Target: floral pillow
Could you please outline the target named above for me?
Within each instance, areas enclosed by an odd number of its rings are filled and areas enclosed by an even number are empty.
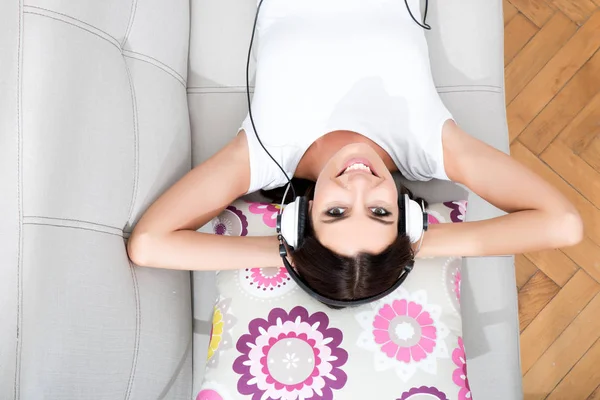
[[[393,293],[377,302],[350,309],[332,310],[313,299],[295,284],[284,268],[259,268],[217,272],[218,297],[215,304],[205,377],[196,400],[297,400],[337,399],[420,400],[437,400],[471,399],[462,336],[460,308],[461,258],[418,259],[415,267],[402,286]],[[216,235],[267,235],[275,233],[275,223],[279,206],[266,203],[253,203],[239,200],[209,223]],[[429,210],[429,223],[463,222],[467,202],[458,201],[432,205]]]

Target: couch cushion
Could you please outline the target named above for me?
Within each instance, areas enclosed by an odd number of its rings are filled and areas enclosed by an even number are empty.
[[[190,142],[185,83],[173,71],[185,78],[188,43],[188,3],[158,0],[136,1],[72,2],[27,0],[23,2],[0,2],[0,47],[2,75],[0,82],[0,123],[3,127],[0,142],[0,236],[0,282],[4,285],[0,291],[2,329],[0,349],[0,398],[30,399],[129,398],[161,397],[187,400],[191,394],[191,297],[189,272],[139,268],[129,264],[124,241],[144,210],[166,189],[190,169]],[[11,124],[5,126],[4,110],[9,111]]]

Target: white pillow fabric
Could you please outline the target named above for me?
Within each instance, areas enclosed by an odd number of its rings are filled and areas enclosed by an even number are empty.
[[[355,308],[332,310],[313,299],[297,286],[284,268],[260,268],[218,272],[217,276],[218,298],[215,305],[205,378],[196,400],[276,400],[316,399],[439,400],[470,399],[462,335],[460,308],[460,258],[432,258],[418,260],[405,282],[392,294],[376,302]],[[238,200],[208,224],[214,233],[229,235],[275,235],[275,218],[280,206]],[[433,205],[429,208],[430,223],[462,222],[466,209],[465,200]]]

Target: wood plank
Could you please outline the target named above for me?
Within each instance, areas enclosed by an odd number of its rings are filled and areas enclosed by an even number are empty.
[[[555,172],[540,160],[523,145],[519,142],[515,142],[511,147],[511,155],[519,161],[553,185],[573,203],[580,213],[584,221],[586,235],[590,237],[595,244],[600,244],[600,210],[597,208],[566,182]]]
[[[587,23],[574,34],[571,38],[527,85],[507,107],[507,117],[512,141],[521,134],[525,128],[545,106],[560,90],[565,84],[595,52],[600,46],[600,10],[591,16]]]
[[[571,19],[580,25],[582,24],[590,17],[597,7],[592,0],[547,0],[552,4],[559,9],[564,13]]]
[[[506,104],[510,103],[563,45],[569,40],[577,30],[577,26],[567,17],[562,12],[557,12],[539,31],[514,58],[508,65],[505,70],[505,76]]]
[[[580,269],[574,276],[537,316],[521,334],[521,354],[522,372],[527,373],[536,362],[578,314],[600,290],[600,285]]]
[[[504,26],[505,26],[519,13],[518,9],[511,4],[508,0],[503,0],[503,10]]]
[[[544,399],[596,341],[600,336],[600,295],[596,295],[593,299],[539,359],[524,377],[523,386],[525,392],[534,396],[530,399]]]
[[[590,166],[594,168],[598,171],[600,171],[600,133],[598,133],[587,147],[581,154],[582,159],[584,159]],[[597,124],[598,129],[600,130],[600,124]]]
[[[594,391],[600,381],[600,368],[598,368],[598,360],[600,360],[600,340],[597,340],[593,346],[580,360],[547,398],[547,400],[562,400],[566,399],[571,400],[584,400]]]
[[[570,148],[560,141],[555,141],[542,153],[540,158],[544,161],[555,171],[597,207],[600,207],[600,172],[596,171],[587,163],[578,156],[574,154]]]
[[[515,256],[515,271],[517,287],[520,290],[538,270],[538,268],[528,259],[523,254],[519,254]]]
[[[583,109],[561,132],[558,137],[572,149],[575,154],[579,154],[589,146],[596,136],[600,135],[600,125],[598,121],[600,121],[600,93],[598,93]]]
[[[574,262],[561,251],[557,249],[549,250],[548,251],[529,253],[525,255],[530,261],[554,282],[561,287],[565,285],[577,271],[578,267]]]
[[[539,27],[541,27],[551,18],[554,13],[554,9],[544,0],[510,0],[513,5],[522,13],[535,24]]]
[[[600,385],[598,385],[598,386],[594,391],[587,399],[588,400],[600,400]]]
[[[600,51],[597,51],[593,57],[583,66],[565,86],[535,118],[523,132],[520,137],[521,142],[536,154],[540,154],[558,135],[565,126],[575,118],[586,105],[590,101],[600,92]]]
[[[522,332],[559,291],[560,287],[549,278],[541,271],[537,271],[518,293],[519,316],[520,330]]]
[[[600,246],[594,243],[590,238],[586,237],[581,243],[575,246],[562,249],[565,254],[582,268],[593,278],[598,282],[600,282]]]
[[[504,62],[506,66],[537,32],[538,30],[537,26],[519,12],[506,26],[504,32]]]

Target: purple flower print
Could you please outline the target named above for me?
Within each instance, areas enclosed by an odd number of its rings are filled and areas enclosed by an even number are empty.
[[[326,314],[322,312],[311,314],[302,306],[296,306],[289,313],[280,308],[273,308],[266,319],[258,318],[251,321],[248,326],[248,333],[241,336],[237,343],[237,349],[241,354],[233,363],[233,370],[241,376],[236,387],[240,394],[251,396],[251,400],[269,399],[294,400],[301,398],[308,400],[333,400],[333,391],[343,388],[347,380],[347,375],[341,368],[347,361],[348,353],[340,347],[343,337],[342,332],[336,328],[329,327],[329,320]]]

